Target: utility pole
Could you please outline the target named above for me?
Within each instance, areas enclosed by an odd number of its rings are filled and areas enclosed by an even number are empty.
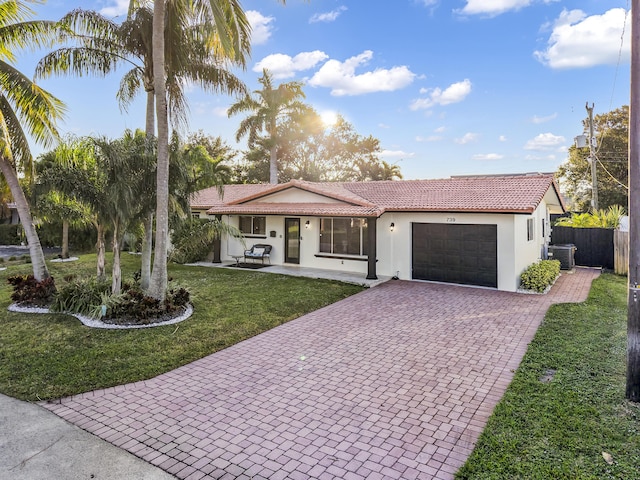
[[[589,143],[589,163],[591,167],[592,185],[592,208],[595,212],[598,208],[598,196],[597,183],[596,160],[594,149],[594,136],[593,115],[594,103],[590,108],[587,101],[586,105],[589,121],[589,135],[588,139]]]
[[[629,261],[628,280],[629,286],[628,297],[627,338],[627,357],[626,398],[633,402],[640,402],[640,290],[639,286],[640,276],[640,47],[640,0],[632,0],[631,15],[631,69],[629,135]]]

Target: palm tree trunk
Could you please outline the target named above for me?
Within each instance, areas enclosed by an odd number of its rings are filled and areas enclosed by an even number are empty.
[[[113,230],[112,247],[113,255],[112,278],[112,287],[111,289],[112,295],[120,294],[121,290],[122,279],[121,268],[120,255],[119,222],[115,221],[113,226],[114,232]]]
[[[277,153],[277,149],[275,145],[270,148],[270,184],[278,184],[278,176]]]
[[[62,247],[61,256],[64,260],[69,258],[69,222],[67,219],[63,219],[62,226]]]
[[[24,193],[21,187],[15,170],[8,160],[2,155],[0,155],[0,169],[11,192],[26,236],[29,248],[33,271],[34,278],[39,282],[49,277],[49,275],[40,241],[31,215],[29,206]]]
[[[153,212],[149,212],[147,216],[145,217],[143,222],[144,226],[144,233],[142,245],[141,260],[141,287],[143,290],[147,290],[150,284],[151,270],[152,245],[153,243],[153,219],[154,215]]]
[[[141,262],[141,289],[146,290],[150,287],[151,269],[151,263],[153,243],[153,222],[154,214],[151,210],[145,217],[143,223],[144,234],[142,243]],[[153,90],[148,90],[147,93],[145,131],[148,143],[148,148],[151,149],[152,145],[151,141],[154,137],[155,133],[155,98]]]
[[[105,242],[105,230],[103,224],[97,224],[97,242],[96,246],[97,250],[97,278],[100,280],[104,279],[106,275],[105,270],[105,249],[106,251]]]
[[[169,138],[165,75],[164,32],[165,0],[155,0],[154,5],[152,42],[153,48],[153,66],[158,136],[157,163],[157,195],[156,218],[155,252],[151,279],[148,294],[158,300],[164,300],[167,284],[167,248],[168,226],[168,189],[169,157],[168,144]]]

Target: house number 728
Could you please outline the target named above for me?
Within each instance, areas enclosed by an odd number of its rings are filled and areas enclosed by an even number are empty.
[[[447,217],[446,220],[447,223],[455,223],[456,221],[456,219],[452,217]]]

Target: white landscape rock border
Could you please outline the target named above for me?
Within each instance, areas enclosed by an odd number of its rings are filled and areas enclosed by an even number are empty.
[[[69,262],[76,261],[80,258],[76,257],[70,257],[65,259],[61,258],[52,259],[51,262]]]
[[[188,304],[184,313],[177,317],[166,321],[142,325],[117,325],[106,323],[100,320],[84,316],[79,314],[67,313],[66,314],[73,316],[82,322],[86,326],[93,328],[112,329],[122,329],[145,328],[176,324],[189,318],[193,313],[193,309],[192,305]],[[8,308],[9,311],[23,313],[60,313],[58,312],[50,312],[49,308],[33,307],[22,307],[16,304],[11,304]]]

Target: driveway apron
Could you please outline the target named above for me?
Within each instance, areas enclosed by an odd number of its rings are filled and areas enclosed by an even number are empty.
[[[153,379],[66,398],[42,405],[65,419],[182,479],[415,479],[450,479],[466,460],[495,405],[503,395],[550,304],[584,301],[598,270],[578,268],[572,273],[563,273],[548,295],[530,295],[433,283],[392,281],[368,290]]]

